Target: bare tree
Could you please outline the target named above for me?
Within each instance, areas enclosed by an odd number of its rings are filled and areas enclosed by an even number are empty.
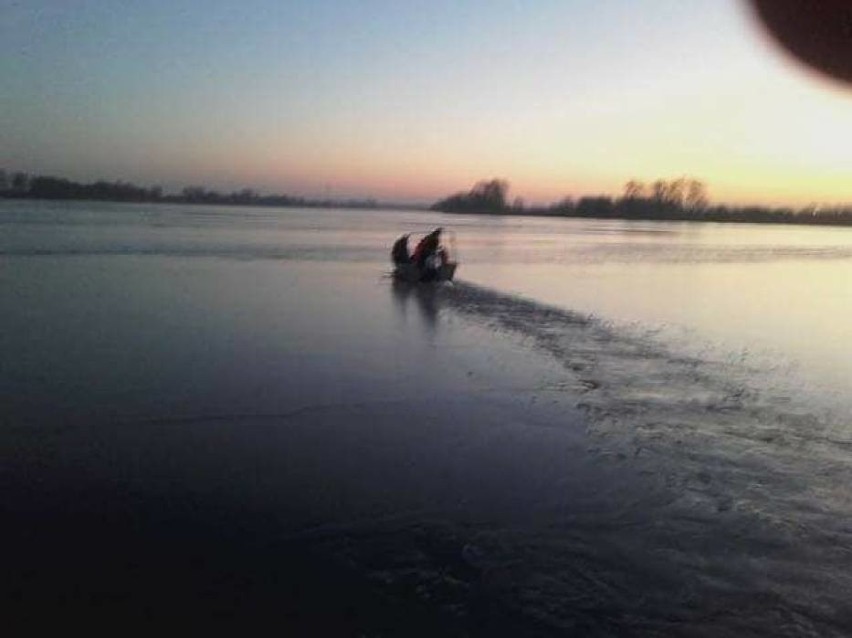
[[[632,179],[625,184],[624,189],[624,199],[631,200],[641,198],[645,196],[646,187],[644,183],[638,180]]]
[[[692,212],[701,212],[707,209],[709,202],[707,195],[705,184],[700,181],[695,179],[689,180],[685,203],[688,210]]]
[[[471,192],[472,197],[480,200],[485,203],[490,207],[498,210],[506,208],[506,199],[509,188],[509,183],[505,180],[495,178],[495,179],[481,181],[476,184]]]
[[[663,180],[658,179],[652,183],[651,188],[652,197],[655,201],[657,203],[661,205],[665,203],[666,200],[668,184]]]
[[[674,180],[668,183],[666,189],[666,203],[671,206],[677,208],[682,208],[684,203],[687,186],[687,179],[683,177]]]

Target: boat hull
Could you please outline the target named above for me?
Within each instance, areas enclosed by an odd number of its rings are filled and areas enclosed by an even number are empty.
[[[396,280],[412,283],[452,281],[457,267],[457,263],[446,263],[435,269],[428,269],[422,270],[413,264],[400,264],[396,266],[392,274]]]

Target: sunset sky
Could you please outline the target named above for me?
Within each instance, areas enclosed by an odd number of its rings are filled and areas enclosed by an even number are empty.
[[[513,195],[538,203],[596,193],[618,194],[626,180],[692,176],[705,181],[714,202],[779,204],[852,203],[852,89],[809,74],[769,43],[739,0],[455,0],[405,1],[159,0],[0,0],[0,116],[0,168],[63,176],[82,181],[122,179],[175,191],[190,183],[226,190],[243,187],[308,196],[369,197],[395,201],[428,202],[492,176],[510,180]]]

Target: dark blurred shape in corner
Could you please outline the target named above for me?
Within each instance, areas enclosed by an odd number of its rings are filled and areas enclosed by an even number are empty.
[[[748,0],[755,13],[774,39],[801,62],[837,80],[852,84],[852,0]]]

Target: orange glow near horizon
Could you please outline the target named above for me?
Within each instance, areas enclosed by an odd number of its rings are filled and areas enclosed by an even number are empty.
[[[128,7],[117,23],[88,7],[73,11],[58,4],[56,23],[41,24],[42,15],[22,5],[12,10],[21,26],[4,44],[14,68],[6,94],[9,113],[0,140],[11,163],[0,169],[61,176],[79,181],[124,180],[174,191],[188,184],[223,190],[247,187],[267,193],[425,203],[471,188],[479,179],[502,178],[511,184],[510,195],[538,205],[589,195],[619,196],[625,183],[687,176],[704,182],[714,203],[804,206],[852,205],[852,90],[808,74],[771,45],[739,0],[718,0],[687,3],[567,3],[547,0],[530,7],[509,3],[498,11],[470,9],[474,5],[434,7],[435,17],[401,3],[380,14],[338,3],[328,16],[298,3],[259,2],[259,13],[240,12],[225,19],[214,9],[199,12],[188,25],[153,19],[150,11]],[[212,37],[193,38],[198,22],[205,24]],[[76,23],[76,30],[55,25]]]

